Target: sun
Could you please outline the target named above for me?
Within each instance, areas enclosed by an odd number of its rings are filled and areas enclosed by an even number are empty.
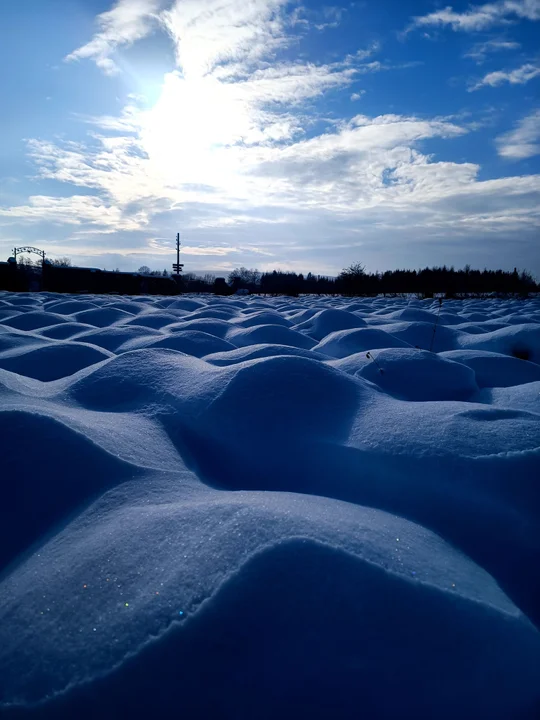
[[[244,143],[253,133],[253,122],[248,105],[235,84],[222,82],[210,75],[187,79],[176,71],[165,76],[161,94],[154,106],[141,116],[141,143],[150,160],[164,180],[179,183],[212,185],[217,184],[227,184],[238,169],[235,148]]]

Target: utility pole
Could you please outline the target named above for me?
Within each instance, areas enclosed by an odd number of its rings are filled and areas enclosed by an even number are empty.
[[[182,270],[183,266],[184,265],[180,263],[180,233],[177,233],[176,237],[176,241],[177,259],[176,263],[173,263],[173,269],[176,273],[177,277],[179,277],[180,273]]]

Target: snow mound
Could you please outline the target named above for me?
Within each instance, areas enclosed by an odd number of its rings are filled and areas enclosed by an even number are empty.
[[[94,331],[94,326],[87,324],[75,322],[65,322],[56,325],[48,326],[45,328],[35,331],[40,335],[47,338],[59,340],[66,340],[89,330]]]
[[[231,330],[231,326],[228,322],[221,319],[201,318],[200,319],[188,320],[173,323],[162,328],[166,332],[194,331],[200,331],[223,339]]]
[[[94,688],[77,685],[45,707],[52,713],[70,713],[90,708],[101,717],[114,718],[114,708],[121,707],[133,715],[174,710],[191,716],[195,707],[202,717],[212,717],[220,707],[219,717],[275,717],[284,706],[300,708],[311,717],[356,717],[359,706],[369,711],[372,718],[393,717],[412,707],[416,717],[452,718],[465,704],[475,717],[487,710],[490,718],[505,718],[535,701],[535,665],[539,650],[533,629],[515,615],[443,589],[411,581],[338,547],[307,538],[293,538],[262,548],[226,577],[203,605],[192,605],[171,588],[161,590],[188,620],[170,623],[165,633],[152,616],[151,585],[145,582],[134,597],[129,580],[121,597],[130,597],[133,610],[116,608],[113,627],[90,611],[94,589],[90,583],[73,604],[86,611],[83,634],[86,642],[84,665],[103,662],[97,646],[106,630],[112,631],[123,649],[129,621],[144,619],[146,626],[158,625],[161,633],[109,676],[96,679]],[[377,637],[390,631],[394,639],[391,664]],[[48,667],[34,671],[43,684],[52,685],[60,681]],[[28,648],[18,647],[13,652],[16,661],[25,660],[35,643]],[[450,557],[459,584],[468,570]],[[201,674],[206,680],[204,694],[198,692]],[[397,673],[390,665],[407,666],[407,672]],[[325,653],[336,655],[330,668]],[[13,683],[12,665],[5,677]],[[488,697],[482,698],[486,686],[492,687]],[[448,660],[449,653],[456,662],[455,670]],[[50,617],[41,623],[51,630]],[[51,638],[46,645],[46,655],[50,655]],[[390,685],[396,693],[383,693]],[[261,668],[261,644],[265,646]]]
[[[14,373],[48,382],[73,374],[80,370],[110,357],[111,353],[96,347],[81,343],[63,343],[59,342],[36,348],[32,348],[25,352],[0,356],[0,367]]]
[[[287,318],[292,321],[298,324],[311,318],[319,312],[316,308],[308,308],[301,310],[294,310],[293,313],[289,312],[284,313]]]
[[[126,312],[130,314],[137,314],[141,313],[141,310],[145,311],[153,312],[152,305],[153,300],[147,297],[146,301],[139,299],[139,302],[135,301],[115,301],[111,303],[107,303],[103,306],[109,309],[113,309]]]
[[[123,345],[128,342],[138,339],[150,340],[154,338],[159,338],[163,337],[162,333],[152,328],[123,324],[115,327],[105,328],[97,330],[93,328],[76,336],[77,341],[96,345],[112,352],[114,352]]]
[[[209,408],[197,418],[207,433],[215,432],[222,442],[243,442],[247,439],[269,443],[274,436],[285,437],[293,431],[296,440],[308,436],[311,440],[322,438],[328,441],[344,437],[352,415],[356,410],[360,388],[354,381],[337,371],[314,360],[296,356],[280,356],[253,360],[235,366],[236,371],[222,391]],[[335,422],[338,416],[342,422]]]
[[[220,379],[213,371],[213,367],[198,359],[173,350],[148,348],[127,352],[112,358],[90,373],[76,379],[65,392],[78,404],[88,409],[117,412],[169,404],[176,401],[186,408],[193,402],[196,408],[204,406],[208,402],[203,391],[213,381],[218,388]],[[219,394],[219,388],[214,393]]]
[[[455,329],[471,334],[483,334],[490,331],[490,328],[485,325],[487,324],[479,325],[471,323],[460,323],[454,327]]]
[[[147,348],[164,348],[174,350],[199,358],[212,353],[221,353],[237,349],[235,345],[211,334],[196,330],[184,330],[169,335],[153,338],[141,338],[128,341],[121,346],[120,351],[126,351],[133,350],[144,347]]]
[[[112,308],[97,308],[99,309],[86,310],[72,314],[72,318],[78,322],[88,324],[97,327],[106,327],[117,322],[130,319],[133,315],[125,311]]]
[[[519,409],[534,413],[540,414],[540,381],[515,386],[488,388],[481,390],[474,398],[475,402],[482,403],[498,407]]]
[[[150,313],[136,316],[128,319],[123,325],[127,325],[132,324],[143,327],[147,327],[155,329],[159,329],[178,321],[178,316],[172,313],[158,312]]]
[[[17,315],[21,315],[22,311],[15,310],[11,308],[5,307],[7,308],[0,307],[0,323],[3,323],[3,319],[15,318]]]
[[[287,345],[267,344],[263,343],[234,349],[227,352],[219,352],[210,354],[204,357],[205,361],[218,366],[226,366],[260,358],[272,357],[285,355],[301,357],[319,360],[325,360],[324,355],[308,350]]]
[[[488,387],[506,387],[524,384],[540,380],[540,365],[514,357],[493,352],[478,350],[456,350],[439,354],[440,356],[468,366],[474,370],[479,388]]]
[[[44,298],[38,298],[34,293],[20,293],[14,294],[2,293],[6,304],[17,307],[19,306],[23,306],[30,310],[37,306],[41,305]]]
[[[365,351],[351,354],[339,359],[326,360],[327,364],[349,375],[358,375],[359,371],[366,365],[373,362]],[[378,351],[375,349],[373,352],[373,357],[376,357]],[[371,356],[371,351],[368,352]]]
[[[465,334],[454,328],[423,322],[416,322],[405,322],[386,324],[383,329],[388,333],[414,347],[425,350],[431,350],[436,353],[447,350],[456,349],[460,344],[460,340]]]
[[[28,331],[59,324],[67,321],[64,315],[36,310],[22,314],[3,320],[1,324],[17,329]]]
[[[50,417],[20,410],[0,410],[0,432],[5,448],[2,455],[2,465],[7,481],[3,486],[2,502],[0,506],[0,571],[27,547],[39,540],[63,519],[70,517],[78,507],[85,507],[89,501],[114,484],[136,475],[138,468],[122,462],[89,441],[85,435],[74,431],[67,426]],[[79,465],[75,475],[72,467],[64,461],[66,457],[78,458]],[[31,438],[32,453],[24,452]]]
[[[46,304],[47,311],[63,315],[70,315],[74,313],[81,312],[98,308],[100,306],[94,302],[79,300],[74,300],[70,301],[55,301]]]
[[[294,347],[306,349],[310,349],[315,345],[314,341],[299,332],[281,325],[258,325],[248,328],[233,328],[228,331],[225,338],[230,342],[239,347],[243,347],[261,343],[287,345]]]
[[[6,328],[6,330],[0,334],[0,357],[6,357],[10,354],[16,354],[19,352],[25,352],[31,348],[48,344],[48,340],[37,335],[29,335],[25,333],[11,330],[11,328]]]
[[[401,399],[416,401],[459,400],[468,398],[478,390],[473,369],[430,352],[408,348],[390,348],[370,352],[370,361],[364,364],[358,371],[358,375],[376,384],[390,394]]]
[[[397,310],[387,314],[384,314],[384,318],[395,321],[410,321],[412,322],[417,321],[421,322],[434,323],[437,317],[435,313],[426,310],[415,308],[404,308],[406,309]]]
[[[353,313],[336,309],[325,309],[319,311],[310,318],[294,326],[294,330],[305,333],[310,336],[319,341],[332,332],[348,329],[362,327],[366,325],[365,321]]]
[[[357,302],[353,302],[353,303],[341,306],[341,309],[350,312],[356,312],[361,316],[365,314],[369,314],[372,310],[372,309],[368,303]]]
[[[196,310],[185,314],[186,320],[193,320],[209,318],[212,319],[219,319],[227,321],[236,316],[237,312],[236,308],[224,307],[208,307],[208,308]]]
[[[520,359],[527,360],[540,364],[540,325],[527,323],[528,324],[515,325],[498,329],[480,336],[469,337],[465,335],[461,336],[459,344],[464,349],[484,350],[516,357]]]
[[[328,335],[317,345],[312,350],[337,359],[345,357],[361,351],[365,351],[375,348],[404,347],[408,347],[407,343],[381,330],[374,328],[363,328],[359,329],[344,330],[333,332]]]
[[[184,298],[180,298],[182,299],[174,300],[168,304],[168,309],[175,309],[184,310],[190,312],[205,307],[205,303],[197,300],[190,299]]]
[[[260,310],[255,312],[235,318],[233,322],[238,325],[246,328],[261,325],[282,325],[286,327],[291,327],[293,322],[284,317],[277,312],[268,310]]]
[[[458,315],[453,313],[447,312],[437,312],[438,318],[438,322],[443,325],[461,325],[463,322],[462,318]]]

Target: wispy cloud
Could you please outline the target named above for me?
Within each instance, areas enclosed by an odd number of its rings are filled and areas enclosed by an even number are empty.
[[[271,224],[272,225],[290,222],[290,218],[286,216],[263,217],[254,215],[237,214],[231,215],[222,215],[215,217],[202,218],[198,220],[193,224],[198,228],[218,228],[237,227],[243,225]]]
[[[244,226],[248,232],[282,221],[289,234],[298,223],[310,228],[316,217],[320,232],[326,222],[362,222],[363,228],[376,227],[413,228],[419,232],[470,230],[481,227],[495,233],[540,223],[535,209],[540,198],[540,176],[523,176],[490,181],[478,181],[479,166],[470,163],[438,162],[418,148],[423,141],[434,137],[451,139],[467,133],[467,128],[447,120],[388,115],[372,118],[360,115],[322,135],[283,143],[225,146],[215,154],[215,166],[224,166],[228,172],[206,174],[206,184],[201,184],[197,166],[161,167],[160,159],[145,149],[144,131],[137,137],[102,137],[98,145],[62,145],[33,141],[32,152],[42,177],[95,190],[96,195],[74,196],[66,198],[34,197],[25,205],[1,210],[0,215],[5,221],[49,221],[81,227],[86,224],[100,232],[145,230],[152,227],[162,212],[182,211],[182,226],[194,233],[235,230],[235,238]],[[208,245],[214,255],[234,253],[237,241],[216,253],[217,244],[211,242],[190,246],[199,256]],[[270,250],[273,236],[266,234],[267,246],[257,231],[258,246]],[[155,252],[157,248],[147,247],[146,252]]]
[[[171,7],[160,15],[161,21],[175,43],[178,64],[187,78],[197,78],[209,73],[219,64],[240,62],[243,69],[262,57],[287,44],[287,34],[282,10],[289,0],[251,0],[248,4],[243,0],[176,0]]]
[[[99,197],[87,195],[75,195],[63,198],[44,196],[29,196],[27,205],[0,208],[0,217],[11,219],[21,219],[31,222],[51,222],[59,224],[77,225],[88,224],[108,229],[119,230],[136,230],[148,223],[148,217],[145,211],[139,211],[130,216],[124,215],[121,210]]]
[[[321,12],[322,16],[322,20],[314,25],[317,30],[324,30],[338,27],[341,23],[347,11],[347,8],[336,6],[324,6]]]
[[[502,84],[507,83],[514,85],[523,85],[540,75],[540,67],[527,63],[520,67],[513,70],[501,70],[488,73],[478,82],[473,85],[469,88],[469,92],[475,91],[483,87],[496,87]]]
[[[118,0],[112,9],[99,15],[97,20],[100,30],[89,42],[66,56],[65,61],[71,61],[85,59],[93,59],[97,65],[107,74],[111,75],[117,73],[120,69],[111,57],[117,48],[131,45],[149,34],[155,25],[156,14],[162,4],[162,0]]]
[[[218,246],[214,247],[206,246],[182,246],[182,252],[184,255],[203,256],[224,256],[240,252],[238,248],[234,247],[224,247]]]
[[[100,30],[89,42],[68,55],[66,61],[93,59],[106,74],[115,74],[120,70],[111,56],[119,48],[130,45],[143,38],[157,27],[164,29],[175,44],[177,63],[184,77],[191,79],[215,73],[221,78],[239,77],[260,65],[260,59],[271,57],[274,52],[296,41],[290,29],[302,22],[318,30],[338,26],[347,10],[342,7],[327,6],[311,13],[322,19],[319,23],[300,19],[299,13],[308,11],[304,8],[295,8],[293,12],[285,12],[291,0],[251,0],[248,4],[243,0],[118,0],[114,8],[96,17]],[[378,51],[380,43],[376,42],[369,47],[347,57],[345,62],[358,63]]]
[[[496,2],[479,5],[472,5],[464,12],[456,12],[451,5],[423,16],[415,16],[406,30],[407,33],[416,28],[437,27],[448,27],[455,31],[472,32],[486,30],[498,25],[506,25],[518,19],[524,19],[532,21],[540,20],[540,0],[500,0]]]
[[[482,64],[486,59],[488,55],[498,52],[516,50],[522,47],[520,43],[513,41],[498,39],[493,39],[483,42],[477,43],[471,47],[471,49],[464,54],[463,57],[472,59],[479,64]]]
[[[540,109],[534,111],[519,121],[514,130],[499,136],[496,140],[498,154],[502,157],[515,160],[526,159],[540,154]]]
[[[320,32],[329,29],[335,29],[341,25],[349,12],[349,8],[343,6],[325,6],[319,7],[313,6],[299,5],[295,3],[297,7],[291,7],[287,20],[287,24],[291,27],[297,27],[304,31],[314,29]]]

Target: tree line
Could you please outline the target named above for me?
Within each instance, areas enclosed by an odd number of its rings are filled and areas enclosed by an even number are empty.
[[[540,289],[532,275],[528,271],[477,270],[467,265],[462,269],[444,266],[416,270],[402,269],[368,273],[362,263],[354,263],[335,277],[276,270],[265,272],[243,267],[234,269],[226,278],[217,278],[210,274],[199,276],[188,272],[182,276],[183,289],[187,292],[216,292],[220,294],[230,294],[242,289],[259,294],[297,296],[301,294],[339,294],[353,296],[364,296],[414,294],[423,297],[431,297],[435,294],[443,294],[448,298],[473,295],[501,294],[526,296]]]
[[[176,278],[167,271],[152,270],[147,266],[141,266],[138,271],[139,275],[154,279],[174,277],[181,292],[229,294],[242,290],[257,294],[297,296],[303,294],[365,296],[415,294],[421,297],[431,297],[435,294],[442,294],[447,297],[480,296],[491,294],[527,296],[531,293],[540,292],[540,286],[528,271],[483,270],[473,269],[468,265],[461,269],[446,266],[426,268],[417,270],[401,269],[369,273],[361,263],[354,263],[334,277],[277,270],[267,272],[241,267],[230,272],[227,278],[208,273],[203,275],[187,272]],[[30,270],[41,265],[41,261],[20,257],[18,261],[19,268]],[[67,256],[52,260],[47,259],[47,264],[59,268],[71,268],[71,260]]]

